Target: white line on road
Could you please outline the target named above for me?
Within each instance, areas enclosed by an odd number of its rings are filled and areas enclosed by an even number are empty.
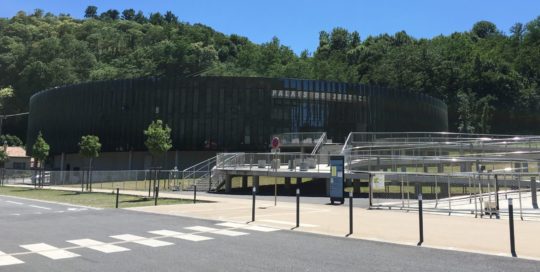
[[[233,228],[237,228],[255,231],[264,232],[270,232],[277,231],[280,229],[265,227],[253,225],[249,225],[240,223],[227,222],[223,222],[225,223],[217,223],[216,225]]]
[[[139,236],[128,234],[122,234],[124,235],[119,235],[111,236],[109,237],[116,239],[135,243],[152,247],[159,247],[164,246],[173,245],[173,243],[157,240],[155,239],[151,239]]]
[[[76,240],[68,240],[67,242],[98,251],[105,253],[113,253],[118,252],[129,251],[130,249],[124,247],[116,246],[118,245],[107,244],[96,240],[90,239],[78,239]]]
[[[32,252],[49,258],[54,260],[70,258],[76,257],[80,256],[80,255],[64,250],[58,248],[44,243],[37,243],[39,244],[35,244],[21,245],[20,247],[24,248]]]
[[[283,225],[296,226],[296,223],[286,221],[274,220],[268,219],[265,219],[261,220],[257,220],[260,221],[271,223],[279,224]],[[318,227],[318,225],[308,224],[300,224],[300,227],[306,227],[311,228]]]
[[[204,236],[191,234],[187,234],[179,232],[167,230],[158,230],[156,231],[149,231],[149,233],[150,233],[163,236],[169,236],[174,238],[187,240],[196,242],[201,241],[210,240],[214,238]]]
[[[14,198],[12,199],[26,200],[35,202],[39,202],[53,204],[65,206],[74,207],[84,208],[94,210],[103,210],[102,208],[98,208],[80,205],[71,204],[53,201],[41,200],[34,199],[21,197],[13,196],[3,195],[0,197]],[[6,202],[8,202],[7,199]]]
[[[28,206],[40,209],[51,210],[51,208],[42,206],[34,205],[30,205]]]
[[[24,262],[16,258],[6,254],[4,252],[0,251],[0,266],[5,266],[9,265],[20,264],[24,263]]]
[[[5,202],[7,202],[13,204],[19,205],[23,205],[23,203],[19,202],[6,200]]]
[[[209,232],[222,235],[229,236],[237,236],[246,235],[249,233],[235,231],[219,229],[201,226],[195,226],[191,227],[186,227],[186,229],[188,229],[203,232]]]

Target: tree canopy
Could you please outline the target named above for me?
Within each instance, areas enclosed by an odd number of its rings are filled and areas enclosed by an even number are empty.
[[[40,131],[32,148],[32,156],[38,160],[38,161],[43,163],[47,158],[49,154],[50,147],[44,139],[42,135],[41,131]]]
[[[155,156],[158,156],[163,154],[172,148],[171,131],[170,127],[162,122],[162,120],[157,120],[152,122],[144,132],[144,134],[147,138],[146,137],[145,145],[150,153]]]
[[[298,55],[276,37],[265,43],[257,44],[237,34],[226,35],[204,25],[184,22],[170,11],[146,14],[133,9],[100,11],[98,7],[90,6],[80,13],[85,19],[77,19],[64,14],[55,15],[38,10],[31,14],[20,12],[11,18],[0,19],[0,87],[13,86],[14,96],[6,104],[6,111],[13,113],[27,111],[29,98],[34,92],[55,86],[95,80],[150,76],[186,76],[211,75],[285,77],[327,80],[373,84],[422,92],[444,100],[449,105],[449,122],[451,131],[514,133],[540,132],[540,22],[540,16],[528,23],[517,23],[506,33],[491,22],[483,21],[474,24],[469,31],[437,36],[430,39],[417,39],[402,31],[392,34],[362,37],[360,33],[342,28],[319,32],[319,45],[314,52],[303,51]]]
[[[99,155],[100,150],[101,152],[101,144],[98,136],[92,135],[85,135],[87,136],[82,136],[80,142],[79,141],[80,154],[85,157],[90,158],[97,158]]]

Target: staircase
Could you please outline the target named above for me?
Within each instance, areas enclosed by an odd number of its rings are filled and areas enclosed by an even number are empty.
[[[216,157],[213,157],[198,163],[192,166],[187,168],[182,171],[182,181],[185,185],[184,190],[189,191],[193,191],[197,185],[197,191],[209,191],[213,188],[210,187],[216,187],[211,182],[212,169],[216,166]]]

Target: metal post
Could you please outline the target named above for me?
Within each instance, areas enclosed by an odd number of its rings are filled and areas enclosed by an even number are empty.
[[[422,193],[418,194],[418,198],[419,216],[419,233],[420,239],[417,245],[417,246],[421,246],[424,240],[423,229],[423,214],[422,197]]]
[[[523,216],[522,209],[523,205],[522,203],[521,186],[521,180],[520,176],[516,175],[516,178],[518,182],[518,194],[519,200],[520,212],[520,216],[521,220],[523,220]]]
[[[151,194],[152,180],[153,180],[152,176],[153,176],[151,172],[150,171],[150,176],[148,190],[148,196],[149,198]]]
[[[300,224],[300,189],[297,188],[296,191],[296,228],[299,228]]]
[[[450,179],[450,176],[447,176],[448,199],[449,211],[448,215],[451,215],[452,209],[451,200],[452,202],[451,193],[451,187],[449,179]]]
[[[256,187],[253,187],[252,192],[252,222],[256,221],[255,220],[255,209],[256,193],[256,189],[257,191]]]
[[[537,189],[536,178],[534,177],[532,177],[530,178],[531,182],[531,196],[533,209],[538,209],[537,196]]]
[[[353,191],[350,191],[349,194],[349,205],[350,203],[349,212],[349,226],[350,232],[349,230],[349,235],[352,235],[353,233]]]
[[[157,206],[158,197],[159,191],[159,186],[157,186],[155,187],[154,196],[155,206]]]
[[[513,257],[517,257],[517,255],[515,249],[515,244],[514,229],[513,210],[513,203],[512,198],[509,198],[508,201],[509,221],[510,237],[510,241],[511,253]]]
[[[194,195],[193,198],[194,196],[193,201],[194,205],[196,202],[197,186],[196,183],[194,186]]]
[[[373,204],[373,191],[372,180],[372,176],[370,172],[368,176],[369,199],[369,208],[371,208]]]
[[[115,207],[118,208],[119,206],[119,188],[116,188],[116,203]]]
[[[498,214],[499,214],[498,212],[500,208],[499,203],[499,189],[498,175],[496,174],[494,175],[495,185],[495,196],[496,206],[497,214],[497,218],[499,217]]]

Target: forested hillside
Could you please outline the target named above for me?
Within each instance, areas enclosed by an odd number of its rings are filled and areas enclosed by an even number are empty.
[[[360,33],[339,28],[319,33],[319,44],[315,52],[304,51],[299,56],[275,38],[266,43],[256,44],[239,35],[224,35],[205,25],[185,23],[171,12],[144,14],[129,8],[123,11],[109,10],[99,14],[96,7],[89,6],[84,12],[84,19],[76,19],[64,14],[55,15],[38,10],[31,14],[20,12],[11,18],[0,19],[0,88],[12,86],[15,96],[6,102],[5,113],[13,113],[27,111],[29,97],[35,92],[54,86],[93,80],[147,76],[162,76],[233,75],[305,78],[367,83],[403,88],[426,93],[445,100],[449,106],[450,116],[449,123],[453,131],[509,133],[540,133],[540,17],[525,24],[516,23],[510,30],[499,30],[494,24],[484,21],[475,24],[470,31],[426,39],[416,39],[405,32],[364,37]],[[24,134],[25,125],[12,123],[7,126],[8,133]]]

